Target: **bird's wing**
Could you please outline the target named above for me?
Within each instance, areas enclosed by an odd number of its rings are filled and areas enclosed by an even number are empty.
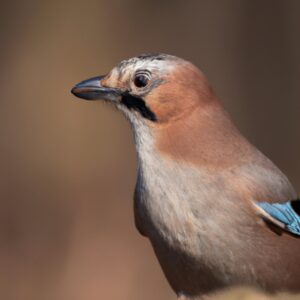
[[[255,202],[255,206],[259,215],[277,226],[294,234],[300,236],[300,214],[299,210],[300,206],[300,199],[296,199],[298,200],[293,200],[288,202],[282,203]]]

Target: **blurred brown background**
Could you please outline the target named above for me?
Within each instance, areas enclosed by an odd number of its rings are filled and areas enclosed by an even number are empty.
[[[206,0],[178,1],[114,0],[110,1],[92,0],[40,0],[12,1],[1,1],[0,33],[1,37],[0,59],[1,63],[0,132],[1,165],[0,178],[0,299],[27,300],[162,299],[175,299],[174,295],[163,276],[148,241],[140,236],[134,228],[132,202],[136,171],[135,151],[129,126],[122,115],[102,103],[81,101],[70,95],[70,88],[80,80],[109,71],[120,60],[145,52],[164,52],[177,55],[192,61],[204,71],[240,129],[248,138],[281,167],[300,192],[300,125],[299,121],[300,99],[300,1],[294,0]]]

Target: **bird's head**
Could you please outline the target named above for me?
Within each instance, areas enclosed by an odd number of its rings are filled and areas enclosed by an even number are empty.
[[[123,61],[111,70],[107,75],[95,77],[81,82],[72,89],[72,93],[76,96],[88,100],[106,100],[114,104],[126,114],[131,121],[138,120],[143,122],[151,126],[158,126],[181,118],[185,115],[190,113],[198,106],[205,106],[212,98],[212,92],[203,74],[193,65],[189,62],[174,56],[163,54],[145,54]]]

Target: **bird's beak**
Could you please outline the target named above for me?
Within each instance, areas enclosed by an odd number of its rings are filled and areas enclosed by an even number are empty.
[[[71,92],[76,96],[83,99],[88,100],[101,100],[99,99],[106,100],[116,102],[119,100],[122,92],[119,89],[102,86],[101,81],[105,76],[97,76],[99,77],[94,77],[83,81],[79,83],[72,88]]]

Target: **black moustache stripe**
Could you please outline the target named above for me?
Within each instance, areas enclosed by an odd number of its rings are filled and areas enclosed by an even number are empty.
[[[156,116],[146,105],[143,99],[134,96],[128,93],[124,93],[122,97],[121,102],[123,104],[129,109],[138,111],[143,117],[152,121],[155,122],[157,121],[157,117]]]

